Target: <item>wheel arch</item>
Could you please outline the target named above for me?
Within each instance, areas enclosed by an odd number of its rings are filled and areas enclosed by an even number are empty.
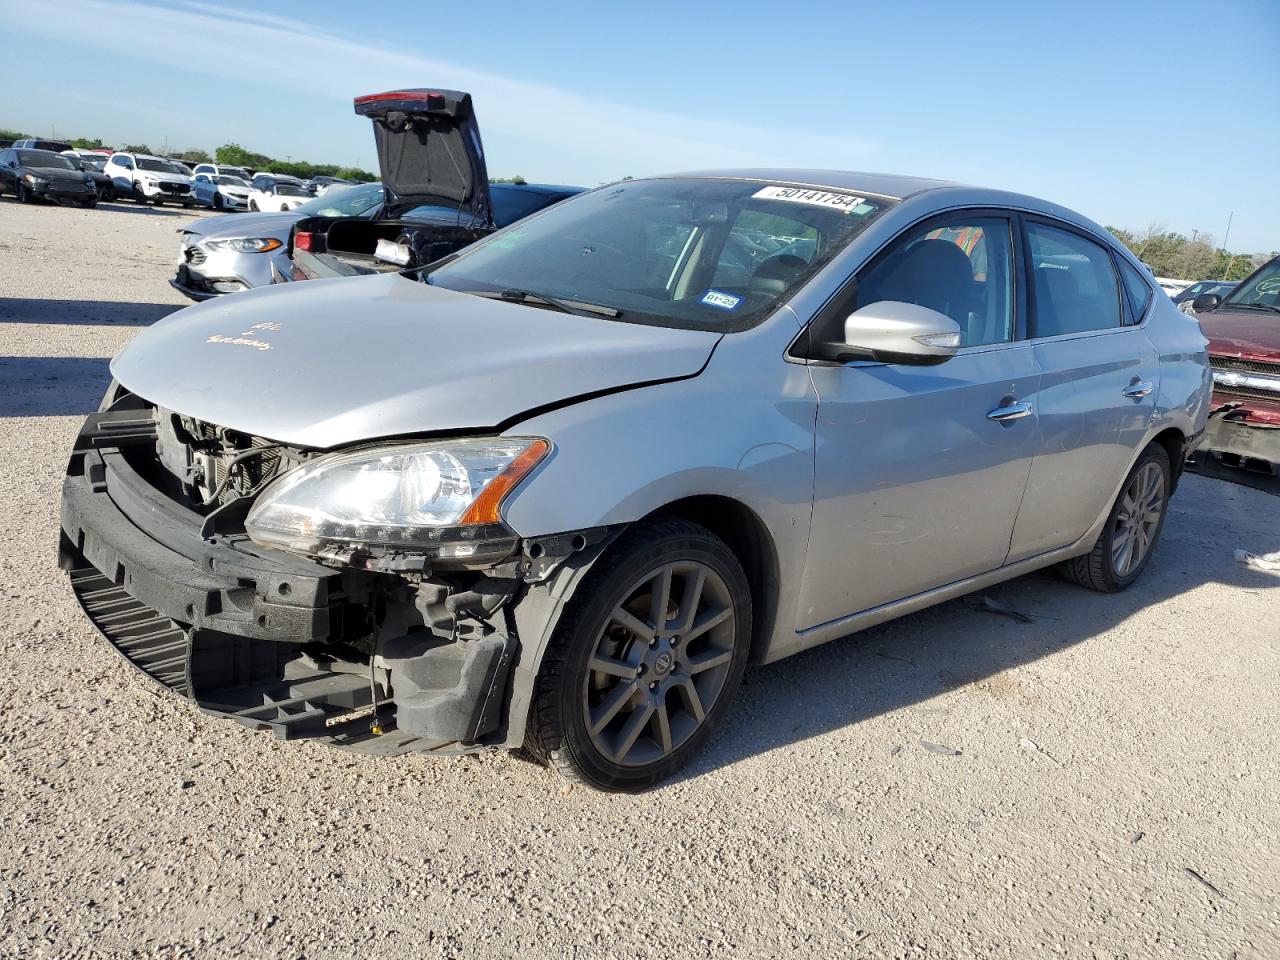
[[[1187,437],[1178,427],[1167,427],[1155,435],[1150,442],[1160,444],[1165,450],[1168,456],[1172,473],[1170,495],[1175,492],[1182,473],[1187,453]]]
[[[705,527],[725,542],[743,566],[751,592],[753,614],[750,662],[759,663],[767,650],[775,626],[779,585],[779,564],[776,547],[765,523],[752,509],[740,501],[727,496],[710,494],[688,496],[664,505],[638,522],[660,515],[676,516]]]
[[[616,526],[602,543],[576,554],[544,583],[532,585],[511,609],[511,624],[518,632],[520,647],[512,673],[501,746],[516,747],[522,746],[533,692],[544,655],[567,605],[596,563],[625,529],[662,516],[674,516],[702,525],[725,542],[743,566],[751,592],[753,611],[750,663],[759,662],[767,652],[775,626],[779,599],[780,567],[775,542],[761,516],[741,501],[721,494],[695,494],[669,501],[631,522]]]

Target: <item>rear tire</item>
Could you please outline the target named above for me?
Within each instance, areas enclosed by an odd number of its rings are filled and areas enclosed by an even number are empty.
[[[1090,589],[1110,593],[1124,590],[1137,580],[1149,562],[1159,538],[1168,509],[1172,477],[1168,454],[1162,445],[1152,442],[1142,453],[1124,481],[1101,534],[1090,553],[1067,561],[1059,566],[1060,572],[1069,580]]]
[[[631,528],[607,550],[574,593],[542,661],[530,710],[525,746],[536,756],[566,779],[606,791],[642,790],[668,777],[695,755],[728,708],[743,676],[750,647],[752,604],[748,582],[740,562],[725,543],[705,528],[684,520],[662,519]]]

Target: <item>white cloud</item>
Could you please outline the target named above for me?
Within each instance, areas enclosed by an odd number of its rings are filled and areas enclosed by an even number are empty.
[[[862,140],[780,129],[772,120],[767,125],[690,117],[673,111],[598,101],[589,95],[590,80],[584,76],[582,93],[547,84],[521,80],[454,62],[354,41],[283,17],[193,0],[176,9],[128,0],[60,0],[57,18],[41,0],[6,0],[3,18],[8,31],[117,50],[123,58],[143,60],[180,70],[257,82],[276,91],[282,112],[289,109],[287,94],[329,97],[348,106],[353,95],[401,86],[441,85],[472,92],[492,163],[497,157],[493,141],[540,146],[538,152],[561,160],[560,168],[582,179],[718,166],[786,165],[851,168],[873,151]],[[195,83],[145,90],[153,108],[180,109],[191,100],[205,110],[234,111],[234,105]],[[519,160],[503,156],[495,165],[503,169],[520,167]],[[250,128],[239,137],[247,144],[261,141]]]

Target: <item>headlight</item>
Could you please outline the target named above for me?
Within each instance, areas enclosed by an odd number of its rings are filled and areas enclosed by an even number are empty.
[[[397,445],[321,457],[279,479],[266,489],[248,515],[245,529],[256,543],[315,555],[333,547],[377,548],[384,552],[424,553],[443,559],[476,559],[499,547],[499,558],[514,548],[515,536],[502,523],[499,509],[504,499],[550,451],[550,443],[540,438],[484,438]]]
[[[264,253],[278,249],[284,245],[280,240],[273,238],[239,238],[224,240],[207,240],[203,243],[209,250],[216,251],[229,250],[241,253]]]
[[[30,174],[25,174],[23,178],[26,182],[34,186],[42,186],[47,185],[48,181],[46,179]]]

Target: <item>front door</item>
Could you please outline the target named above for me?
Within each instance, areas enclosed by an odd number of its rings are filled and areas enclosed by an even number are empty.
[[[1031,343],[1016,339],[1019,316],[1012,222],[1006,217],[960,213],[932,220],[908,231],[858,275],[857,307],[881,300],[907,301],[936,309],[956,320],[963,332],[957,356],[935,367],[860,362],[810,366],[818,399],[813,517],[798,614],[798,628],[807,629],[1002,566],[1040,436],[1036,405],[1039,371]]]

